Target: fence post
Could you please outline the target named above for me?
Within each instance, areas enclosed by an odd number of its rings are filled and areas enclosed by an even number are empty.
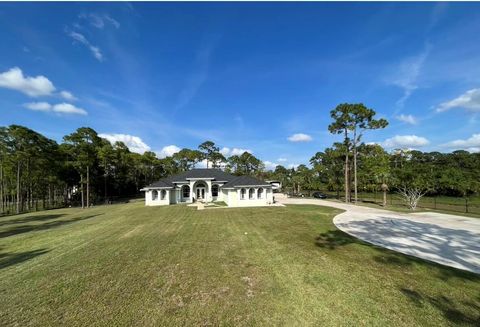
[[[434,209],[437,209],[436,197],[434,197]]]
[[[468,213],[469,212],[468,209],[468,198],[465,198],[465,212]]]

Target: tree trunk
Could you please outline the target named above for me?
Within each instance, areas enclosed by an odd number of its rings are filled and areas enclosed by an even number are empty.
[[[345,163],[345,173],[344,171],[345,177],[345,202],[348,203],[349,201],[349,156],[348,145],[348,141],[347,136],[348,138],[347,130],[345,130],[345,144],[346,148]]]
[[[354,203],[357,204],[358,199],[357,180],[357,151],[356,144],[357,146],[356,132],[356,128],[354,131],[353,154],[354,174]]]
[[[108,203],[107,196],[107,175],[105,172],[104,179],[104,203],[106,204]]]
[[[87,181],[86,198],[86,205],[88,209],[90,206],[90,194],[89,190],[90,192],[89,185],[90,187],[89,180],[89,166],[87,166]]]
[[[387,190],[385,190],[387,189],[383,190],[383,207],[386,207],[387,203]]]
[[[81,193],[81,206],[83,210],[84,207],[84,196],[83,179],[83,174],[80,174],[81,179],[80,183]]]
[[[20,172],[21,168],[20,165],[20,161],[18,161],[17,164],[17,172],[16,189],[16,193],[17,191],[16,198],[16,213],[19,214],[20,212]]]

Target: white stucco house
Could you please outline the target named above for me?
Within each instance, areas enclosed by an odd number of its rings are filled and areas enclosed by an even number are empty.
[[[151,184],[140,190],[145,192],[145,204],[148,206],[167,205],[181,203],[191,203],[197,201],[209,202],[220,201],[224,202],[230,207],[265,206],[269,205],[273,203],[273,192],[271,184],[260,180],[250,176],[235,176],[224,172],[218,169],[193,169],[183,173],[165,178]]]

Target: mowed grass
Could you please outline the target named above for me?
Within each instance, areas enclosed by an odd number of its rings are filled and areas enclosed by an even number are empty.
[[[480,325],[480,276],[391,252],[357,241],[336,229],[331,220],[340,210],[315,206],[299,206],[231,209],[221,208],[200,211],[181,205],[162,207],[144,207],[142,203],[98,207],[89,209],[62,209],[1,218],[0,226],[0,324],[24,326],[162,326],[219,326],[323,326],[413,326]]]

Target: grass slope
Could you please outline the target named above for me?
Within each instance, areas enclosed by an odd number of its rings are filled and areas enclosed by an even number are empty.
[[[199,211],[182,205],[163,207],[145,207],[140,203],[97,207],[88,210],[62,209],[9,217],[0,219],[0,320],[3,325],[39,326],[52,325],[84,326],[141,325],[234,325],[238,326],[269,325],[297,326],[314,325],[438,326],[455,324],[478,325],[480,308],[480,277],[371,246],[358,241],[337,230],[331,220],[340,210],[315,206],[298,206],[262,208],[220,209]]]

